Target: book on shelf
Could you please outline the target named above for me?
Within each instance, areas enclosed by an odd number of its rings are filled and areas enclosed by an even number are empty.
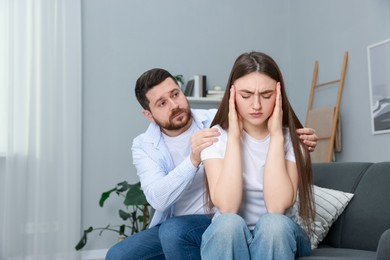
[[[194,80],[192,79],[188,81],[184,92],[185,96],[193,96],[194,88]]]
[[[197,98],[202,97],[206,97],[207,92],[206,80],[206,76],[204,75],[196,75],[190,80],[194,80],[194,88],[193,95],[190,95]]]

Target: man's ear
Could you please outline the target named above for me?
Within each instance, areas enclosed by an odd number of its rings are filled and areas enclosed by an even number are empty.
[[[154,122],[155,122],[155,121],[150,111],[145,109],[142,111],[142,113],[149,121]]]

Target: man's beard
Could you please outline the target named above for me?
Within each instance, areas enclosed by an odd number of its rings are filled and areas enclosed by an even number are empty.
[[[157,120],[154,118],[155,121],[157,125],[158,125],[162,128],[170,131],[179,130],[188,124],[189,121],[191,117],[191,113],[189,109],[178,108],[176,109],[171,111],[168,122],[161,122]],[[179,119],[179,121],[174,122],[176,115],[180,114],[181,112],[181,115],[175,120]]]

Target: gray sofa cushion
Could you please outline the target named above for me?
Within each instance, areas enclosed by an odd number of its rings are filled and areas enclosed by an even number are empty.
[[[343,260],[347,259],[356,260],[375,260],[376,258],[376,253],[377,252],[352,249],[336,248],[318,248],[313,250],[311,256],[308,257],[298,258],[298,260]]]
[[[354,193],[354,197],[344,213],[344,221],[342,229],[342,234],[340,246],[344,248],[353,248],[376,251],[380,237],[385,230],[390,228],[390,163],[377,163],[370,166],[362,178]]]
[[[343,213],[332,226],[327,235],[320,245],[325,246],[343,249],[358,249],[368,251],[376,251],[380,237],[385,230],[390,228],[390,162],[374,163],[345,162],[341,163],[319,163],[313,165],[314,175],[314,184],[323,187],[349,192],[355,195]],[[331,252],[335,249],[325,249]]]
[[[315,184],[321,187],[329,188],[343,191],[355,194],[355,190],[365,172],[373,163],[335,163],[319,163],[313,164],[314,178],[314,184]],[[344,220],[345,211],[332,226],[327,235],[321,244],[323,244],[334,247],[341,247],[342,224]],[[356,199],[354,197],[350,203]],[[345,209],[348,210],[349,206]]]
[[[390,258],[390,229],[389,229],[383,233],[380,239],[377,251],[377,260],[389,260]]]

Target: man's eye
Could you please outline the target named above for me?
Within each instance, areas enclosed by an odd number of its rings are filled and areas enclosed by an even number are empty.
[[[162,103],[161,101],[158,105],[158,107],[163,107],[166,103],[164,100]]]

